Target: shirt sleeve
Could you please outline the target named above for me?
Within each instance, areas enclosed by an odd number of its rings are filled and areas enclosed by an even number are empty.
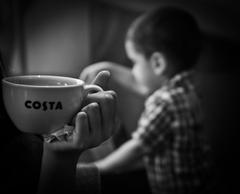
[[[4,157],[2,158],[1,163],[1,172],[3,188],[4,193],[16,193],[17,190],[19,194],[20,193],[29,194],[33,194],[37,192],[38,183],[40,174],[41,162],[42,154],[43,150],[42,141],[40,138],[30,134],[23,134],[14,138],[8,143],[6,145],[2,153]]]
[[[170,110],[169,111],[168,103],[163,101],[160,103],[150,104],[146,104],[145,109],[140,118],[138,123],[138,127],[137,129],[132,135],[133,138],[140,139],[143,143],[144,147],[148,150],[152,151],[156,149],[163,148],[163,147],[171,138],[170,128],[170,124],[172,120],[172,114]]]
[[[98,169],[97,166],[96,166],[92,164],[84,164],[80,163],[77,165],[76,180],[77,189],[79,193],[90,194],[99,194],[101,193],[101,189],[100,174]]]

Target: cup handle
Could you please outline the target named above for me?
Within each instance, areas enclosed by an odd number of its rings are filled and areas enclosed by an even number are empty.
[[[93,91],[98,92],[103,91],[103,89],[101,87],[97,85],[90,84],[88,85],[84,85],[85,97],[89,92]]]

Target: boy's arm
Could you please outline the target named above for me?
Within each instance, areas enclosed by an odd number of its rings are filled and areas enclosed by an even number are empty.
[[[132,164],[137,161],[142,159],[143,155],[146,154],[146,151],[143,146],[141,140],[137,139],[130,139],[119,148],[115,151],[105,158],[96,162],[95,163],[101,173],[117,172],[122,171],[127,168]]]

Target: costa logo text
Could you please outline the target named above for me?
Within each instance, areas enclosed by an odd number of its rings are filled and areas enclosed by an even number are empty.
[[[45,111],[48,110],[61,110],[63,109],[62,104],[60,101],[56,102],[52,101],[46,101],[42,102],[36,101],[27,100],[26,102],[25,100],[25,107],[29,109],[37,109]]]

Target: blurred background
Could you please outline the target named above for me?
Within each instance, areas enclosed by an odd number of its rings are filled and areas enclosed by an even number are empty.
[[[101,61],[110,61],[118,63],[126,67],[132,66],[126,55],[124,48],[125,33],[132,21],[140,14],[158,5],[175,5],[189,10],[197,19],[204,36],[204,47],[196,68],[198,72],[196,82],[202,97],[206,121],[205,125],[212,137],[217,148],[216,157],[220,169],[219,174],[223,177],[218,185],[225,184],[227,179],[235,173],[237,149],[237,138],[236,133],[238,125],[237,120],[238,110],[237,105],[239,100],[237,96],[239,71],[240,22],[240,8],[238,0],[127,0],[80,0],[0,0],[0,49],[6,75],[31,74],[51,74],[78,77],[83,69],[93,63]],[[227,185],[220,193],[231,193]],[[130,115],[127,120],[131,120],[134,115]],[[228,185],[232,185],[234,181],[229,181]],[[129,107],[123,104],[123,109]],[[138,179],[139,183],[144,180]]]
[[[34,73],[55,74],[73,76],[78,76],[83,68],[91,63],[103,60],[110,60],[128,66],[132,66],[125,56],[124,45],[125,32],[132,20],[141,13],[158,5],[165,5],[172,4],[183,7],[191,11],[197,19],[206,37],[205,53],[202,57],[199,68],[204,71],[228,71],[233,70],[236,66],[233,57],[236,57],[238,52],[235,49],[239,47],[240,35],[239,21],[240,15],[239,8],[237,0],[197,0],[193,1],[187,0],[110,0],[94,0],[90,1],[66,0],[0,0],[0,46],[7,71],[11,74],[25,74]]]

